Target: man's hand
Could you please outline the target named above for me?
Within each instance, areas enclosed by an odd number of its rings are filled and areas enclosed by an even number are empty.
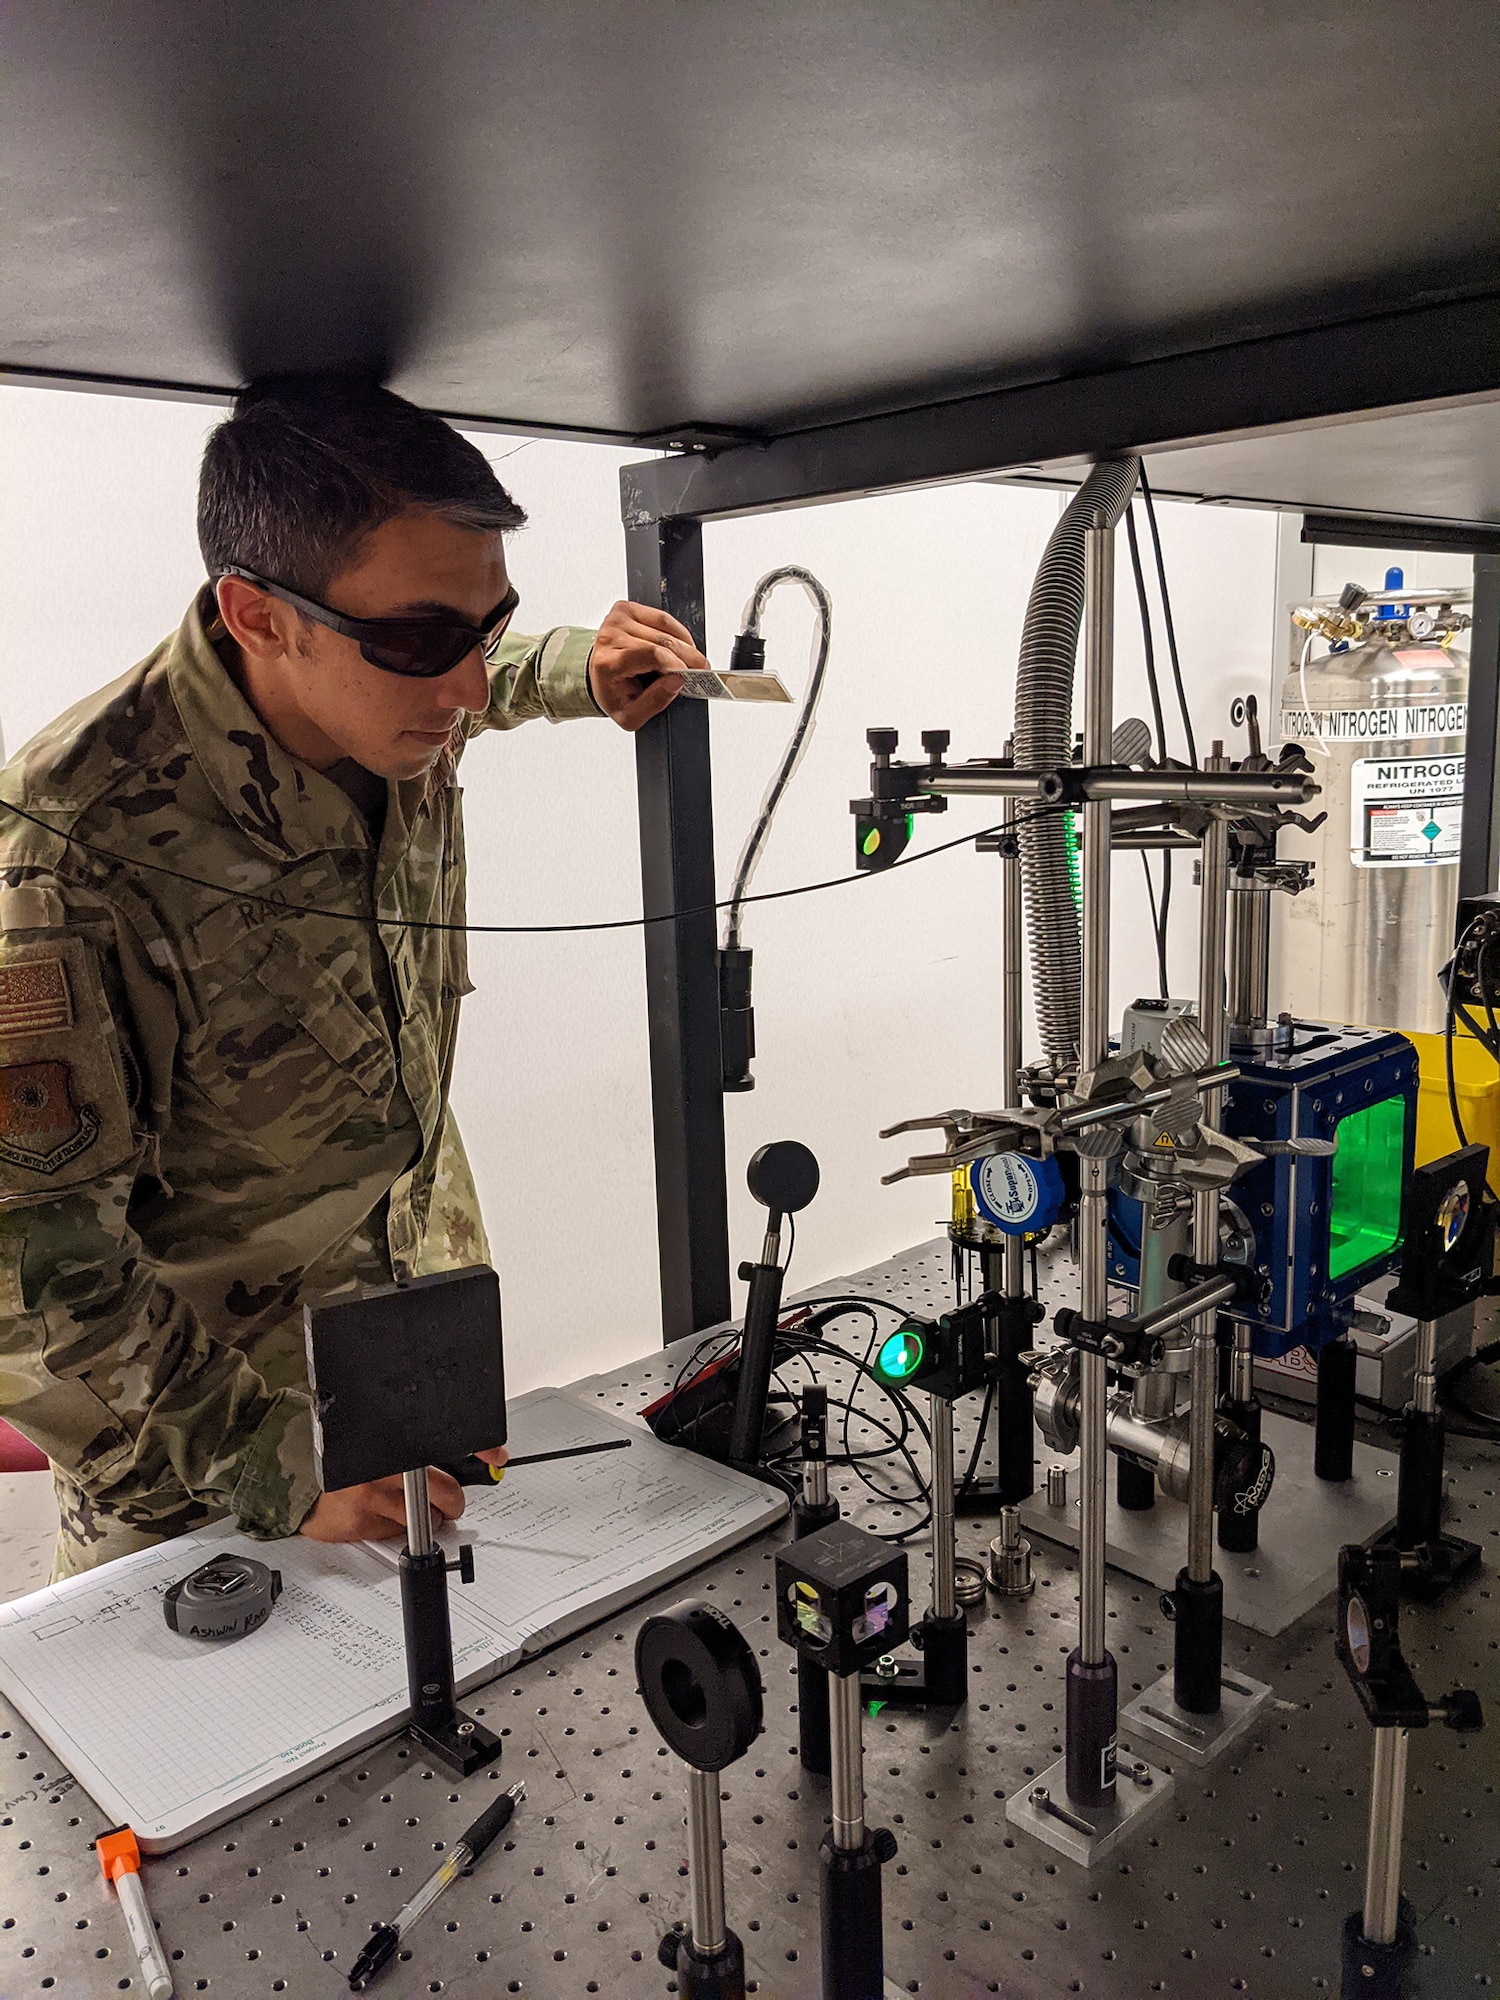
[[[624,601],[615,604],[598,629],[589,662],[589,684],[601,709],[627,731],[635,731],[671,703],[682,687],[677,669],[709,670],[709,662],[697,649],[688,630],[663,610]]]
[[[405,1533],[406,1521],[402,1476],[395,1475],[347,1488],[324,1492],[300,1525],[299,1533],[317,1541],[339,1543],[392,1538]],[[465,1503],[462,1488],[449,1475],[436,1468],[428,1468],[429,1494],[435,1526],[462,1516]]]

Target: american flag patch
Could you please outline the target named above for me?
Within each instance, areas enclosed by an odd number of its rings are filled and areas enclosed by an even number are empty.
[[[69,1028],[73,1018],[64,964],[61,959],[53,958],[0,967],[0,1036],[28,1035]]]

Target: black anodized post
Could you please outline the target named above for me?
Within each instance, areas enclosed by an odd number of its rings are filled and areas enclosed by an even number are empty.
[[[1317,1356],[1317,1391],[1314,1450],[1314,1468],[1317,1478],[1330,1482],[1344,1482],[1352,1476],[1356,1413],[1357,1352],[1348,1336],[1341,1336],[1323,1345]]]
[[[455,1698],[446,1556],[437,1546],[416,1557],[403,1549],[399,1561],[403,1579],[402,1606],[412,1723],[427,1729],[441,1730],[453,1721]]]
[[[636,739],[638,807],[644,915],[691,909],[700,914],[647,926],[644,935],[664,1343],[728,1318],[731,1307],[720,1039],[708,703],[681,698],[638,732]],[[626,527],[627,583],[632,600],[662,607],[688,627],[701,647],[705,640],[701,524],[690,518]]]

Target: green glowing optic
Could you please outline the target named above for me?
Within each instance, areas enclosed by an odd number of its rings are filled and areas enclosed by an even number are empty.
[[[1389,1254],[1399,1242],[1404,1159],[1405,1103],[1399,1096],[1369,1105],[1343,1119],[1336,1128],[1331,1180],[1329,1278],[1336,1279],[1372,1260]]]
[[[909,1379],[921,1365],[925,1351],[924,1344],[920,1336],[908,1330],[901,1330],[888,1337],[879,1350],[876,1364],[878,1372],[889,1380],[898,1382]]]
[[[881,834],[879,828],[871,828],[861,841],[861,850],[865,856],[873,855],[878,849],[881,843]]]

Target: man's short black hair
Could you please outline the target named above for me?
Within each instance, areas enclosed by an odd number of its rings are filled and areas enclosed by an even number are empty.
[[[374,383],[348,374],[282,374],[252,383],[237,396],[232,415],[207,440],[200,476],[197,532],[210,576],[227,566],[239,566],[315,599],[354,558],[365,536],[409,507],[427,508],[476,531],[506,531],[523,525],[526,513],[501,485],[482,452],[447,423]]]

